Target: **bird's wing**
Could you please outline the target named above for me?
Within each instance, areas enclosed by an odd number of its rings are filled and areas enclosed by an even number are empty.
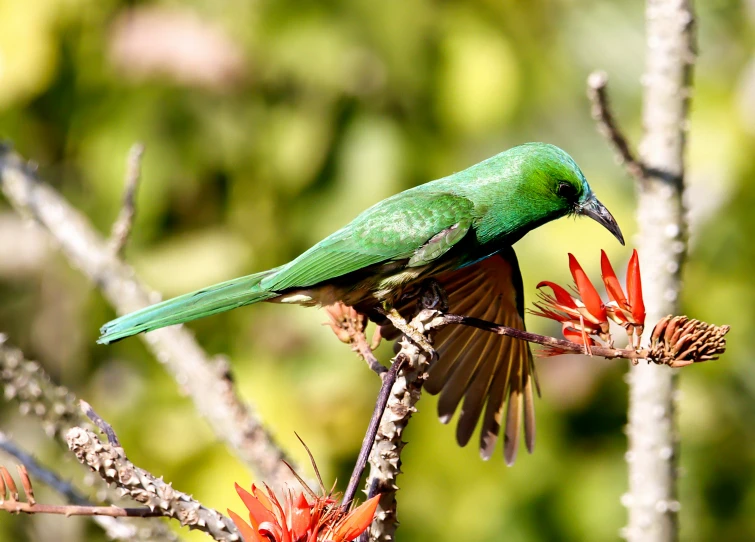
[[[364,212],[348,225],[322,241],[285,266],[277,273],[263,280],[260,287],[270,291],[279,291],[289,288],[310,286],[387,261],[413,258],[416,252],[421,252],[414,262],[420,261],[425,263],[441,255],[464,236],[457,233],[463,228],[464,234],[469,229],[473,203],[466,198],[448,193],[434,193],[407,191],[381,202]]]
[[[431,369],[425,387],[432,394],[440,393],[438,408],[440,418],[445,424],[451,419],[463,399],[457,429],[457,440],[462,447],[467,444],[481,416],[480,453],[486,460],[492,455],[500,429],[505,403],[508,397],[504,434],[504,453],[507,464],[513,464],[517,451],[523,417],[526,448],[531,452],[534,446],[535,432],[533,386],[537,386],[532,355],[528,344],[524,341],[465,326],[458,325],[445,327],[435,338],[439,359]],[[471,266],[442,274],[437,277],[449,297],[449,312],[479,318],[524,330],[523,286],[516,256],[511,247]]]

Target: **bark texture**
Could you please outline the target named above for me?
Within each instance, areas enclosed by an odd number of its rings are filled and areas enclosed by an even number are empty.
[[[678,314],[681,271],[687,248],[687,237],[683,205],[685,137],[694,57],[694,17],[690,0],[648,0],[646,7],[647,46],[643,113],[644,135],[639,149],[640,161],[644,167],[644,177],[638,184],[638,247],[641,263],[648,322],[655,322],[667,314]],[[623,500],[628,509],[629,523],[624,532],[625,538],[632,542],[664,542],[678,540],[678,503],[676,490],[678,443],[675,420],[676,370],[664,366],[641,364],[629,368],[630,395],[628,433],[629,490]]]

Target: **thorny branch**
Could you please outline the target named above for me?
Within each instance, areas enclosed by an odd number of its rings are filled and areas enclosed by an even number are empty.
[[[23,450],[4,433],[0,431],[0,450],[16,458],[31,476],[54,490],[75,507],[101,508],[109,511],[112,509],[123,510],[115,506],[97,507],[80,493],[72,484],[60,478],[58,474],[43,466],[30,454]],[[109,539],[132,542],[141,541],[156,541],[177,542],[181,540],[161,522],[137,523],[131,521],[98,514],[92,517],[93,521],[101,527]],[[36,503],[33,509],[20,511],[32,513],[48,513],[47,506]],[[67,515],[81,515],[74,513]]]
[[[65,431],[72,426],[86,424],[88,420],[77,406],[77,400],[67,388],[55,384],[41,366],[36,362],[27,360],[21,351],[8,344],[5,336],[0,333],[0,380],[6,400],[16,399],[23,414],[32,415],[38,418],[47,434],[63,439]],[[57,478],[55,474],[45,470],[35,462],[34,458],[24,452],[2,433],[0,433],[0,449],[14,456],[31,471],[33,475],[52,487],[75,505],[92,506],[90,502],[79,495],[71,485]],[[149,528],[115,521],[107,517],[95,518],[95,520],[105,531],[109,538],[116,540],[179,540],[176,536],[160,524],[152,524]],[[104,484],[96,490],[107,494],[107,489]],[[116,499],[114,494],[107,499]]]
[[[61,436],[66,429],[73,425],[84,423],[86,419],[82,416],[77,407],[75,398],[67,388],[55,384],[37,362],[27,360],[21,351],[8,344],[6,335],[0,333],[0,383],[7,401],[14,400],[18,402],[21,413],[34,415],[42,422],[45,432],[50,436]]]
[[[113,225],[109,242],[111,251],[117,256],[121,256],[126,245],[132,228],[136,213],[136,200],[139,183],[141,176],[141,162],[144,151],[144,145],[141,143],[136,143],[130,148],[127,159],[124,191],[122,205],[119,215]]]
[[[398,524],[396,494],[397,488],[397,478],[401,471],[401,453],[405,444],[402,440],[403,433],[412,415],[416,410],[415,406],[421,395],[421,390],[427,376],[430,360],[424,351],[411,341],[404,337],[399,341],[400,350],[394,358],[393,364],[401,363],[402,367],[390,391],[387,404],[382,415],[372,450],[369,457],[370,469],[366,484],[369,499],[377,494],[381,495],[375,518],[369,530],[369,540],[385,542],[392,541]],[[432,309],[424,309],[408,324],[427,337],[442,325],[438,317],[440,313]],[[361,540],[368,540],[364,533]]]
[[[225,441],[235,453],[274,488],[297,482],[281,460],[291,462],[269,434],[252,408],[238,397],[226,363],[218,359],[211,359],[198,344],[191,333],[183,327],[176,326],[153,332],[142,337],[148,347],[166,367],[184,392],[191,397],[197,409],[206,419],[219,438]],[[16,211],[33,220],[44,228],[70,262],[97,286],[119,314],[125,314],[154,303],[159,297],[138,280],[132,269],[111,251],[106,240],[96,232],[87,219],[50,186],[39,181],[21,157],[5,145],[0,150],[0,188]]]
[[[123,448],[112,442],[119,442],[111,426],[92,411],[90,406],[82,402],[82,406],[97,422],[98,427],[107,435],[110,442],[104,443],[91,431],[78,427],[71,428],[66,435],[69,448],[81,462],[95,472],[108,484],[114,484],[124,496],[128,496],[137,502],[144,504],[146,508],[123,515],[139,515],[139,517],[150,517],[154,515],[177,519],[182,526],[203,531],[218,541],[238,542],[240,538],[237,529],[230,519],[213,509],[207,508],[190,496],[174,489],[171,485],[133,464],[126,456]]]

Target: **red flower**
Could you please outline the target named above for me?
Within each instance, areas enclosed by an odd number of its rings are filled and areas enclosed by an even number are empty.
[[[554,295],[545,294],[542,290],[538,293],[542,302],[533,304],[539,309],[531,312],[535,315],[555,320],[562,324],[562,331],[566,339],[579,344],[583,344],[588,347],[596,344],[591,335],[595,335],[606,341],[610,341],[610,337],[606,309],[597,291],[574,256],[569,253],[569,262],[570,270],[574,279],[579,298],[571,296],[564,288],[550,281],[541,281],[536,288],[549,287]]]
[[[610,302],[605,305],[607,314],[610,318],[626,329],[630,339],[634,346],[639,346],[640,339],[643,332],[646,312],[643,299],[638,255],[636,250],[634,250],[628,264],[626,281],[627,285],[627,296],[625,296],[613,268],[604,251],[601,250],[601,269],[603,279]]]
[[[539,291],[540,302],[534,304],[537,309],[532,314],[558,321],[562,324],[562,331],[565,338],[570,341],[585,345],[588,352],[591,346],[596,345],[595,336],[611,345],[613,341],[609,331],[608,319],[610,318],[625,328],[632,344],[637,347],[643,330],[645,315],[638,258],[636,249],[630,258],[627,274],[627,296],[623,291],[605,252],[601,251],[601,266],[603,279],[610,301],[604,304],[597,291],[574,256],[569,253],[569,267],[576,286],[578,297],[574,297],[562,287],[552,282],[544,281],[537,285],[538,290],[546,286],[552,290],[552,295]]]
[[[313,502],[309,502],[303,491],[296,492],[288,490],[281,504],[273,492],[265,485],[265,491],[253,485],[251,494],[236,484],[236,490],[249,511],[249,524],[232,510],[227,511],[236,525],[245,542],[348,542],[358,537],[371,523],[377,507],[379,496],[374,497],[350,512],[343,512],[336,500],[328,496],[318,497],[312,494]]]

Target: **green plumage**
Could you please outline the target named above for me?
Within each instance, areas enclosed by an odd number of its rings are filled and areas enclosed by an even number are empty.
[[[412,188],[377,203],[346,225],[284,266],[201,289],[121,317],[103,326],[99,343],[107,344],[135,334],[185,322],[261,301],[323,306],[340,301],[372,316],[377,305],[404,304],[403,294],[424,278],[433,277],[445,285],[452,301],[452,309],[522,327],[524,323],[520,308],[523,295],[517,262],[511,246],[533,228],[568,214],[582,214],[594,218],[624,242],[615,220],[595,197],[577,164],[561,149],[544,143],[529,143],[509,150],[453,175]],[[525,420],[525,434],[530,450],[534,442],[534,412],[532,408],[532,360],[526,345],[454,329],[438,337],[442,359],[428,381],[431,392],[441,392],[442,419],[448,421],[463,396],[464,402],[459,424],[459,442],[466,444],[487,400],[480,446],[484,457],[488,457],[497,437],[505,396],[510,398],[506,426],[506,460],[511,463],[516,451],[520,412]]]

